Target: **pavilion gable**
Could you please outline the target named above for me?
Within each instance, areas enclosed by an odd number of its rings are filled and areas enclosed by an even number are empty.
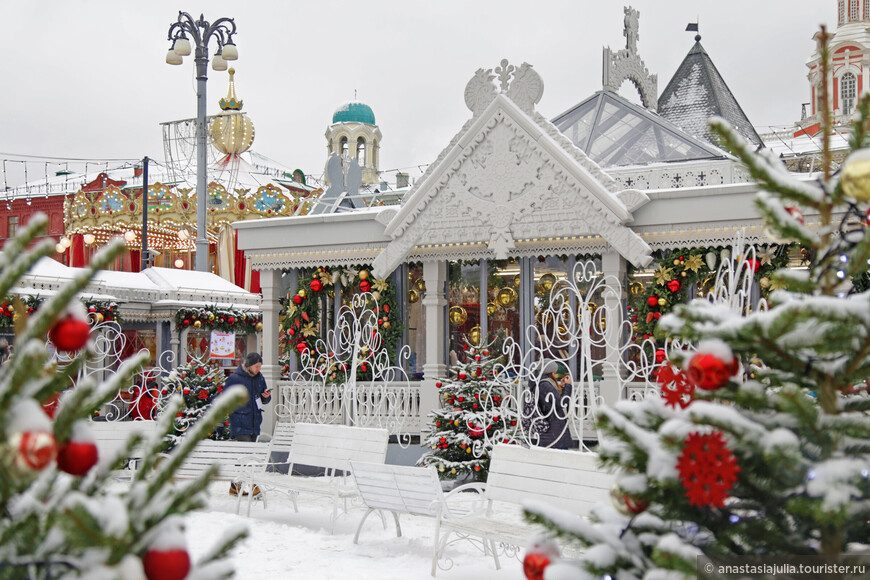
[[[424,247],[430,256],[441,248],[460,246],[477,247],[492,258],[503,259],[515,252],[518,244],[528,241],[553,240],[578,239],[585,236],[599,236],[630,262],[639,266],[650,262],[650,247],[625,224],[633,220],[631,211],[649,201],[644,193],[634,190],[624,190],[533,108],[544,90],[542,81],[527,63],[516,68],[503,61],[495,70],[479,70],[465,88],[465,101],[474,114],[406,197],[400,210],[387,225],[385,232],[392,240],[372,264],[377,275],[388,273]],[[500,92],[492,81],[497,75],[500,81]]]

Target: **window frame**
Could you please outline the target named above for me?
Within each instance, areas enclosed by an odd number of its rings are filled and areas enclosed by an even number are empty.
[[[853,71],[845,71],[839,78],[839,84],[841,105],[840,107],[842,115],[851,115],[854,111],[857,98],[857,77]],[[848,88],[851,94],[846,94]]]

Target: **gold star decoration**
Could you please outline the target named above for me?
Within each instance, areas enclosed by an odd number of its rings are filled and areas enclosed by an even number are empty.
[[[296,314],[297,308],[298,307],[294,304],[289,304],[287,308],[287,316],[292,317]]]
[[[674,268],[666,268],[660,265],[654,275],[656,282],[660,285],[664,285],[673,278],[672,272]]]
[[[320,271],[319,276],[321,281],[324,286],[328,286],[333,284],[333,276],[330,272],[326,271]]]
[[[701,256],[696,254],[697,255],[691,255],[686,261],[685,259],[684,267],[686,270],[690,270],[696,273],[703,267],[703,260]]]
[[[773,253],[769,247],[765,247],[763,248],[759,248],[758,258],[761,265],[772,264]]]
[[[388,287],[388,282],[384,279],[376,279],[373,284],[374,290],[380,292],[385,292]]]
[[[316,335],[315,323],[311,322],[301,328],[300,332],[302,336],[307,337]]]

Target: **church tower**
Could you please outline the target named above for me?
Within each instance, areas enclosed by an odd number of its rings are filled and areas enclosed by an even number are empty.
[[[832,61],[827,85],[831,87],[831,101],[836,125],[846,124],[854,112],[861,96],[870,86],[870,19],[870,0],[837,0],[837,30],[831,36],[829,44]],[[801,122],[796,136],[804,133],[815,135],[820,129],[818,91],[821,81],[821,56],[817,48],[807,63],[809,70],[811,115]]]
[[[361,170],[362,185],[379,184],[379,151],[381,139],[381,133],[375,121],[375,115],[369,106],[360,102],[351,102],[340,106],[333,114],[332,124],[328,127],[325,135],[327,140],[327,158],[334,153],[340,157],[345,168],[352,159],[356,159]]]

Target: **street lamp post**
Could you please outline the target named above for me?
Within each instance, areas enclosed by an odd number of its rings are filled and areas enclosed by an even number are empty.
[[[212,23],[205,21],[203,15],[196,22],[188,13],[179,11],[178,21],[170,25],[168,38],[172,43],[166,58],[167,64],[178,65],[182,64],[182,57],[191,54],[191,42],[188,37],[192,38],[195,48],[194,58],[196,66],[197,94],[196,146],[197,154],[197,221],[195,270],[204,272],[208,270],[208,241],[206,232],[207,202],[207,160],[205,119],[206,115],[206,89],[209,40],[214,37],[218,45],[212,64],[214,70],[226,70],[228,61],[236,60],[239,56],[232,37],[236,32],[236,27],[233,19],[220,18]]]

